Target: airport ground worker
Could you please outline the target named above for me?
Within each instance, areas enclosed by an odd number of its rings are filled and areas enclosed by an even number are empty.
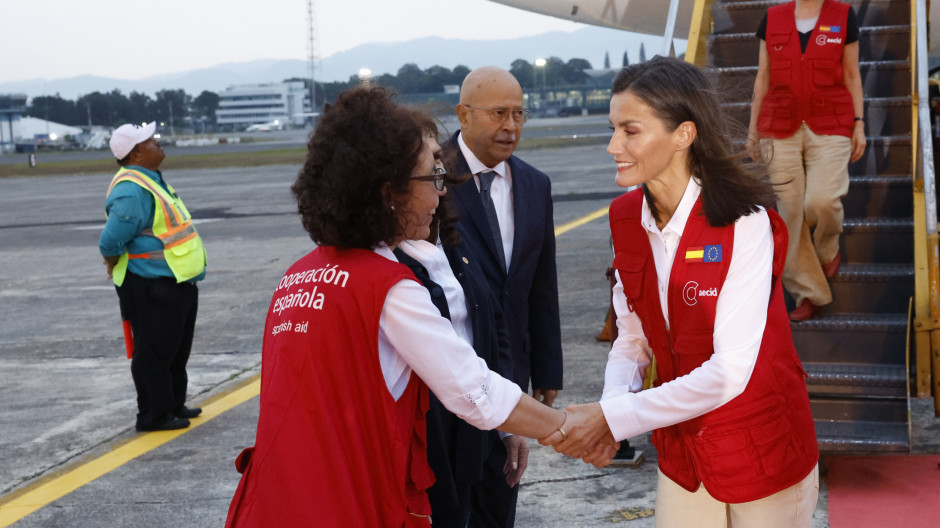
[[[120,166],[108,189],[105,205],[107,221],[98,244],[110,277],[114,281],[122,306],[122,316],[130,320],[134,341],[131,370],[137,392],[138,408],[136,428],[139,432],[186,428],[202,409],[185,407],[188,378],[186,368],[191,350],[198,304],[197,282],[205,277],[206,253],[203,244],[192,223],[190,214],[172,186],[165,182],[159,168],[166,154],[154,135],[154,122],[143,126],[125,124],[113,132],[109,145]]]

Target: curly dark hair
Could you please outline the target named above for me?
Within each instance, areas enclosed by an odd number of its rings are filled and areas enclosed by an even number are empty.
[[[696,124],[697,134],[689,150],[689,171],[701,182],[703,207],[708,222],[715,227],[729,225],[741,217],[757,211],[759,206],[770,208],[776,204],[776,200],[772,185],[767,177],[766,166],[759,163],[744,163],[745,153],[734,153],[730,139],[729,120],[723,115],[717,95],[705,73],[697,67],[679,59],[656,56],[650,61],[624,67],[613,80],[612,95],[628,91],[643,100],[664,123],[668,131],[674,130],[683,122],[690,121]],[[644,184],[644,193],[654,215],[659,219],[653,198]]]
[[[410,180],[424,146],[425,125],[418,119],[420,112],[395,104],[392,93],[378,85],[354,88],[341,93],[333,104],[325,107],[322,117],[308,144],[307,159],[291,189],[297,202],[303,225],[312,240],[318,244],[347,248],[371,249],[383,243],[390,243],[401,236],[402,231],[393,206],[397,199],[408,194]]]

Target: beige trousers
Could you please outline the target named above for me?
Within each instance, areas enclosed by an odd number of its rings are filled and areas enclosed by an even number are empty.
[[[794,299],[797,306],[805,299],[818,306],[829,304],[833,299],[821,265],[831,262],[839,252],[839,239],[843,224],[843,208],[841,200],[848,192],[849,184],[848,164],[851,153],[851,139],[835,135],[816,135],[804,122],[794,135],[784,139],[764,140],[764,147],[772,145],[772,156],[769,166],[770,174],[777,196],[777,210],[787,225],[789,236],[788,252],[782,279],[784,286]]]
[[[817,465],[802,481],[766,498],[744,503],[730,504],[717,501],[701,485],[695,493],[688,492],[659,471],[655,511],[655,528],[810,528],[818,499],[819,482]]]

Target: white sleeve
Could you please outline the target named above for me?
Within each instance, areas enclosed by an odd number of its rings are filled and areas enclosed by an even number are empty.
[[[641,322],[637,314],[629,310],[618,272],[615,271],[616,282],[613,288],[612,300],[617,323],[618,335],[609,352],[605,373],[605,381],[602,400],[641,390],[646,370],[650,365],[652,353],[648,346]]]
[[[686,421],[718,408],[743,392],[754,368],[763,336],[770,293],[773,245],[768,215],[762,211],[742,218],[736,222],[732,260],[727,277],[717,300],[714,336],[714,353],[707,361],[687,375],[655,388],[644,391],[623,393],[603,400],[601,406],[614,437],[620,441],[655,429]]]
[[[387,294],[379,325],[379,357],[389,390],[397,400],[406,385],[412,369],[426,384],[447,409],[474,426],[486,430],[495,428],[505,422],[523,394],[518,385],[489,370],[484,360],[478,357],[470,345],[456,334],[451,324],[431,302],[428,292],[420,283],[407,279],[396,283]]]

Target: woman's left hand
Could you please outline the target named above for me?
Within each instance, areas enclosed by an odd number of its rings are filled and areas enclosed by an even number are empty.
[[[850,159],[851,162],[855,162],[863,156],[866,146],[866,138],[864,130],[864,121],[856,121],[854,129],[851,139],[851,145],[852,149]]]

